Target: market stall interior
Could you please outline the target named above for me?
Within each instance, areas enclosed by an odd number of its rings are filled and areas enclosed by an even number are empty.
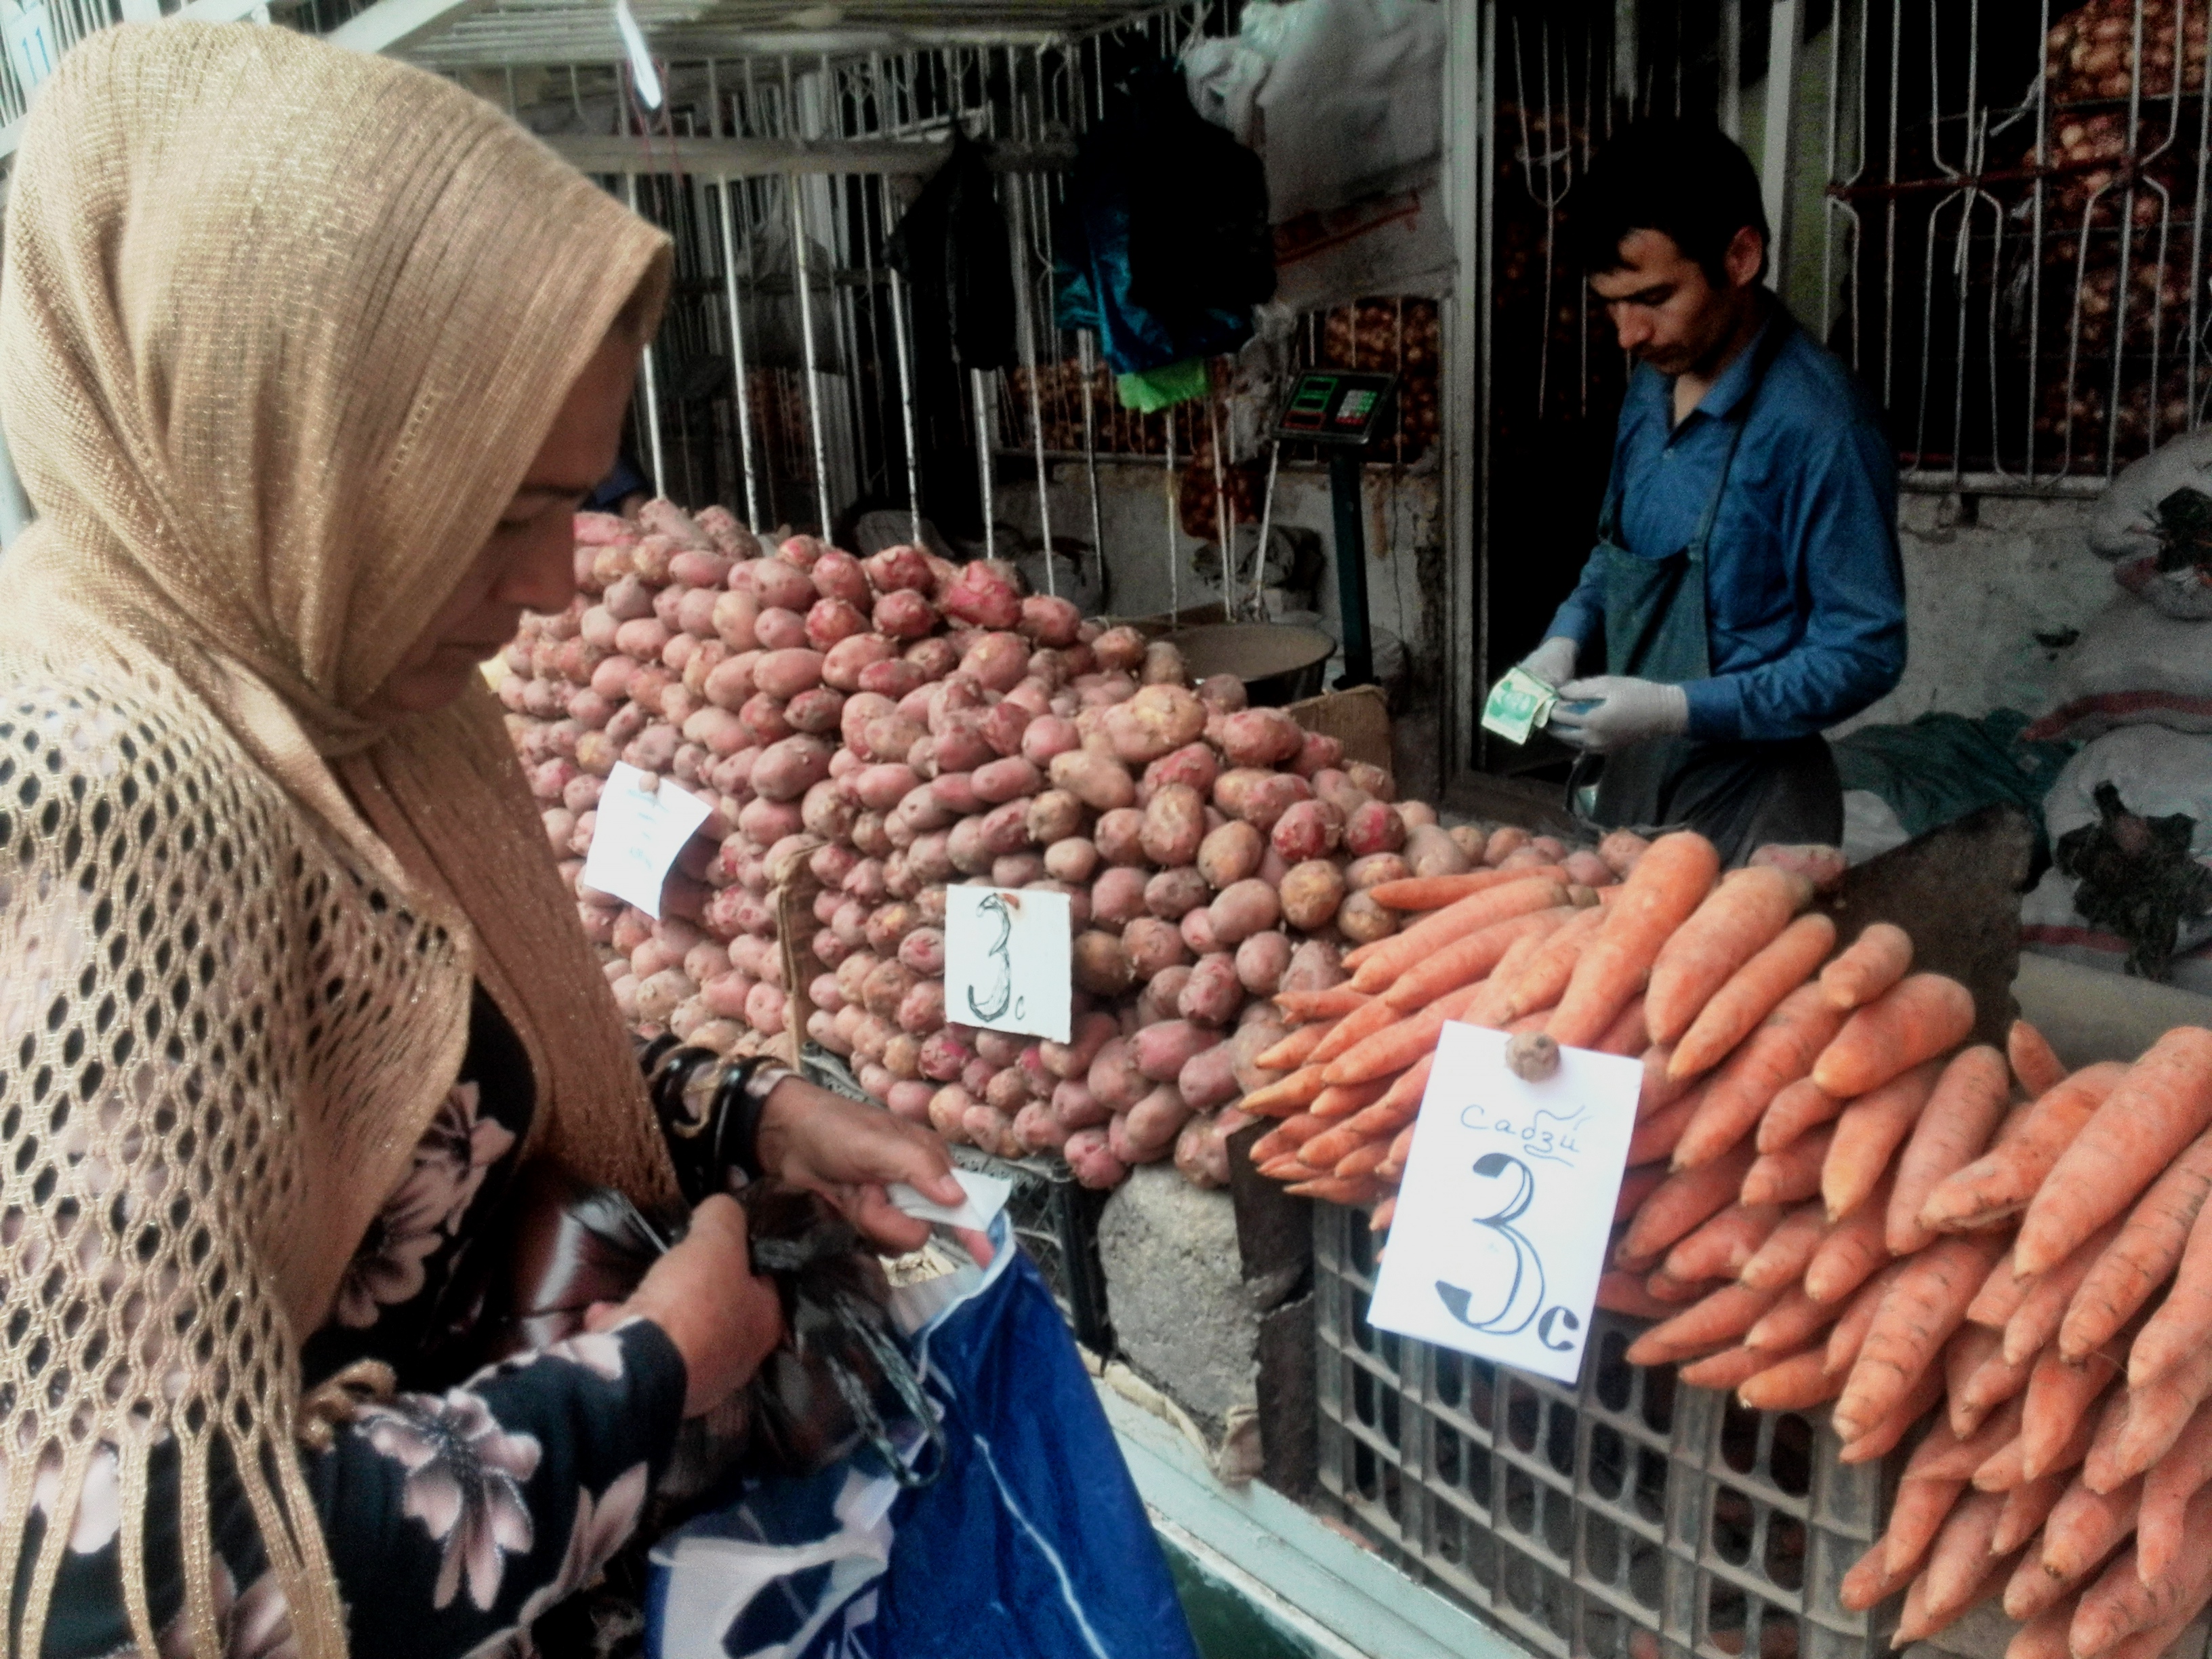
[[[2212,1401],[2207,1307],[2212,1115],[2212,330],[2202,229],[2212,153],[2207,0],[1579,0],[775,6],[737,0],[640,0],[641,50],[598,0],[303,0],[275,21],[427,64],[491,98],[673,237],[677,277],[629,422],[647,506],[577,519],[578,602],[529,624],[491,671],[580,917],[634,1028],[732,1054],[769,1048],[935,1131],[1014,1184],[1014,1221],[1110,1388],[1170,1419],[1217,1475],[1309,1503],[1443,1601],[1555,1659],[1839,1659],[1911,1641],[1991,1659],[2197,1659],[2211,1565]],[[1713,118],[1759,168],[1777,293],[1880,404],[1899,461],[1912,653],[1899,688],[1830,738],[1847,793],[1843,848],[1763,849],[1725,878],[1698,837],[1592,835],[1565,810],[1570,750],[1481,732],[1483,693],[1531,648],[1588,555],[1630,365],[1561,234],[1574,187],[1610,135],[1651,113]],[[1446,1021],[1633,1060],[1644,1075],[1584,1365],[1574,1384],[1378,1328],[1368,1316]],[[1073,920],[1066,1040],[972,1024],[947,994],[948,894],[968,884],[1054,896]],[[708,813],[651,911],[585,878],[617,764],[699,795]],[[1302,1652],[1378,1651],[1376,1620],[1279,1587]],[[15,30],[0,71],[0,118],[20,120],[47,37]],[[1264,1604],[1266,1568],[1222,1533],[1205,1559]],[[57,49],[105,16],[32,5]]]

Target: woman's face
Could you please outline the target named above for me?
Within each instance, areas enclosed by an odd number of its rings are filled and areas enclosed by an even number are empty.
[[[614,467],[640,349],[624,329],[609,334],[570,390],[534,460],[489,537],[449,598],[371,699],[366,714],[391,715],[421,714],[447,705],[462,694],[479,665],[514,639],[524,611],[558,612],[574,593],[573,513]]]

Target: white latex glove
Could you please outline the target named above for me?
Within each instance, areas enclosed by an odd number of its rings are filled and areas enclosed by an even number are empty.
[[[1576,641],[1565,636],[1553,636],[1545,641],[1518,665],[1522,670],[1555,690],[1575,674],[1581,647]]]
[[[1687,695],[1681,686],[1626,677],[1600,676],[1573,681],[1559,688],[1564,704],[1553,711],[1548,726],[1565,740],[1589,752],[1607,753],[1655,738],[1680,735],[1687,730],[1688,719]],[[1565,702],[1595,700],[1595,707],[1579,712],[1566,708]]]

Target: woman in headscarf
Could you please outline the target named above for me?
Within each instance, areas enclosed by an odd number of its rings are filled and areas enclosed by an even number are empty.
[[[629,1044],[557,878],[496,708],[475,671],[530,610],[559,611],[571,595],[569,513],[612,464],[635,364],[668,283],[665,241],[482,100],[433,76],[266,27],[160,24],[99,33],[67,57],[29,118],[13,181],[0,297],[0,413],[40,522],[8,555],[0,658],[0,1581],[13,1585],[12,1652],[441,1655],[527,1650],[530,1622],[590,1579],[630,1534],[683,1420],[728,1398],[780,1336],[775,1294],[748,1271],[742,1212],[711,1197],[631,1297],[579,1336],[433,1392],[321,1413],[307,1391],[352,1360],[382,1359],[405,1379],[469,1325],[497,1209],[526,1158],[665,1207],[675,1185]],[[832,1195],[883,1243],[910,1248],[927,1231],[888,1210],[880,1183],[896,1177],[957,1203],[941,1148],[880,1113],[765,1078],[749,1163]]]

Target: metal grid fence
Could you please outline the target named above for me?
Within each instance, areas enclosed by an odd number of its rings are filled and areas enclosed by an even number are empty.
[[[1881,1623],[1840,1609],[1834,1596],[1844,1574],[1881,1531],[1890,1468],[1840,1465],[1833,1433],[1802,1415],[1748,1413],[1722,1395],[1677,1386],[1673,1370],[1631,1368],[1622,1357],[1636,1326],[1608,1315],[1595,1321],[1580,1387],[1567,1387],[1371,1328],[1364,1320],[1375,1264],[1363,1213],[1316,1204],[1316,1264],[1322,1484],[1343,1516],[1416,1577],[1474,1608],[1534,1651],[1559,1659],[1864,1659],[1887,1644]]]

